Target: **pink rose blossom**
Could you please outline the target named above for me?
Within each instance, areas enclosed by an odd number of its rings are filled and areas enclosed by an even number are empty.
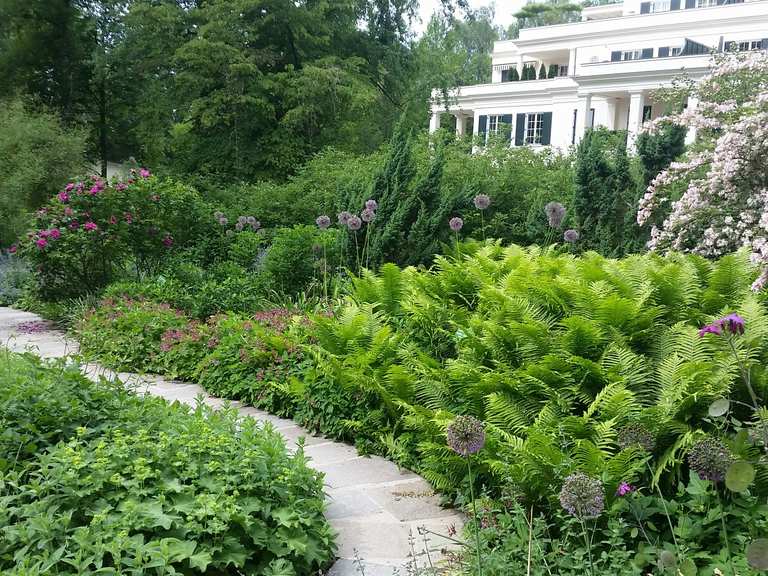
[[[55,228],[49,231],[49,237],[55,240],[59,239],[61,237],[61,233],[59,229]]]
[[[98,229],[98,228],[97,224],[92,221],[89,221],[84,224],[84,228],[88,231],[94,231]]]
[[[145,168],[141,168],[139,172],[139,175],[143,178],[148,178],[151,176],[151,172]]]
[[[43,249],[47,247],[48,243],[46,239],[41,237],[35,243],[39,249]]]
[[[67,203],[70,199],[69,193],[65,192],[60,192],[58,195],[58,199],[63,203]]]

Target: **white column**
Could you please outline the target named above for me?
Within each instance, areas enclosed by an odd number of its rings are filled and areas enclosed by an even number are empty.
[[[694,143],[696,139],[697,133],[696,128],[690,127],[687,131],[685,139],[685,144],[690,145]],[[687,109],[692,111],[697,108],[699,103],[698,98],[690,96],[687,103]]]
[[[473,122],[473,137],[477,137],[478,136],[479,128],[480,114],[476,112],[474,113]]]
[[[519,77],[522,77],[523,68],[524,62],[523,55],[519,53],[518,53],[516,61],[517,72],[518,72]]]
[[[433,133],[440,129],[441,119],[441,111],[433,111],[430,122],[429,131],[431,133]]]
[[[456,119],[456,137],[460,137],[464,136],[465,130],[465,122],[466,116],[462,113],[453,114]]]
[[[576,73],[576,59],[577,49],[572,47],[569,53],[568,72],[568,76],[574,76]]]
[[[577,112],[576,125],[576,145],[580,142],[589,126],[588,123],[590,115],[592,95],[589,93],[579,96],[579,100]]]
[[[628,151],[631,153],[635,151],[635,144],[637,136],[642,126],[643,116],[643,110],[645,103],[645,97],[643,92],[634,92],[630,94],[628,125]]]

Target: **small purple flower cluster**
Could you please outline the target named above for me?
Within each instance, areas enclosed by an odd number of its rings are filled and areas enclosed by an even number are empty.
[[[707,334],[722,335],[725,333],[729,333],[733,335],[743,335],[745,331],[745,322],[742,317],[735,313],[731,313],[726,316],[716,320],[713,322],[702,327],[699,331],[699,336],[702,337]]]

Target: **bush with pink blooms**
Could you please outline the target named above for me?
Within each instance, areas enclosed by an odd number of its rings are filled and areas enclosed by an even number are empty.
[[[698,106],[690,105],[681,112],[655,120],[645,128],[651,132],[666,124],[678,125],[697,130],[698,143],[683,161],[673,163],[653,179],[640,202],[637,220],[640,225],[652,225],[661,214],[666,214],[661,224],[653,226],[649,246],[652,250],[693,252],[708,257],[719,257],[745,246],[749,247],[754,262],[762,266],[763,272],[754,285],[753,289],[761,289],[768,280],[768,92],[768,52],[755,51],[747,53],[729,53],[715,58],[711,72],[699,84],[678,90],[678,96],[688,96],[690,104],[698,99]]]
[[[70,182],[49,202],[37,212],[33,227],[19,245],[19,252],[28,259],[37,273],[38,288],[42,297],[53,300],[95,291],[121,276],[144,277],[157,271],[163,261],[170,253],[194,246],[215,232],[215,224],[210,221],[208,208],[196,191],[175,181],[153,177],[145,168],[125,181],[107,181],[95,176],[82,181]]]

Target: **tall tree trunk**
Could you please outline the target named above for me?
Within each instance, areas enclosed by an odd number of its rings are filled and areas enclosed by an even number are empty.
[[[106,179],[107,177],[107,104],[106,99],[107,95],[106,84],[106,74],[104,73],[100,82],[100,99],[99,122],[99,145],[101,165],[101,176]]]

